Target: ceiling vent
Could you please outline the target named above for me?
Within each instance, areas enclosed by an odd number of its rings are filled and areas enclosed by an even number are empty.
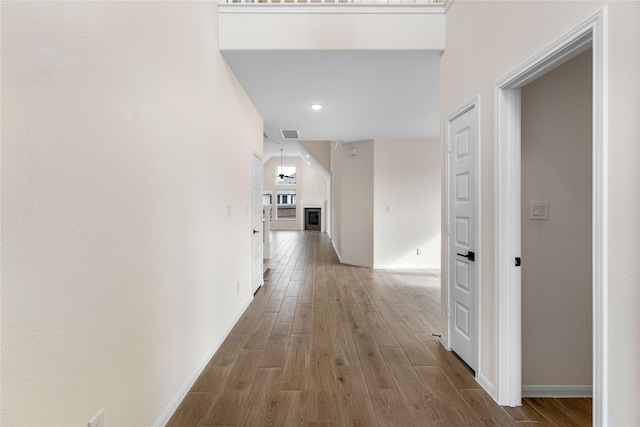
[[[298,130],[286,129],[282,129],[284,130],[280,130],[280,131],[282,135],[283,139],[299,139],[299,135]]]

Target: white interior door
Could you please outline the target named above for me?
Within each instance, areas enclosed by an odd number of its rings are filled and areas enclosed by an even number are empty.
[[[475,106],[449,120],[448,145],[449,181],[448,236],[449,240],[448,251],[449,301],[448,308],[449,316],[450,348],[468,364],[473,370],[477,369],[476,279],[477,279],[475,229],[476,148],[477,138],[477,110]]]
[[[263,214],[263,201],[262,194],[263,190],[262,167],[262,161],[258,155],[253,152],[252,159],[252,262],[252,289],[254,294],[263,283]]]

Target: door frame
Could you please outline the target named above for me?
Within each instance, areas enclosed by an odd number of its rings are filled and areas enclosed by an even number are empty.
[[[250,220],[250,224],[252,233],[251,242],[251,263],[252,267],[251,276],[251,282],[250,286],[253,295],[264,284],[264,280],[260,280],[260,286],[254,289],[254,279],[256,276],[255,267],[253,258],[254,252],[254,241],[255,233],[253,233],[254,227],[254,214],[253,210],[255,202],[254,197],[255,197],[253,185],[254,177],[254,169],[253,162],[255,157],[262,165],[262,156],[256,151],[252,149],[251,152],[251,197]],[[260,234],[261,239],[259,244],[261,257],[260,266],[260,270],[264,270],[264,226],[263,221],[264,215],[261,213]],[[263,190],[264,186],[263,171],[263,165],[257,171],[257,176],[261,184],[260,189],[261,187],[259,199],[262,205]],[[263,277],[263,271],[259,271],[260,277]]]
[[[475,188],[474,213],[475,227],[475,247],[476,257],[475,261],[476,275],[475,291],[473,305],[475,313],[474,320],[476,326],[475,330],[474,349],[477,364],[475,374],[475,378],[485,387],[490,386],[490,382],[485,380],[481,375],[482,360],[480,355],[481,329],[480,301],[481,289],[481,262],[482,258],[481,243],[481,174],[480,137],[481,133],[480,114],[480,95],[476,95],[470,100],[466,102],[447,116],[445,148],[444,153],[446,158],[445,163],[445,216],[446,238],[445,270],[447,274],[447,305],[446,309],[447,329],[447,338],[440,340],[448,351],[452,350],[451,346],[452,326],[451,317],[452,309],[452,278],[449,273],[451,264],[454,260],[449,256],[451,248],[451,232],[450,213],[451,191],[450,173],[451,169],[451,124],[455,119],[471,110],[475,110],[476,122],[475,155]]]
[[[592,272],[593,316],[593,425],[608,425],[608,377],[607,372],[608,342],[608,280],[607,276],[608,252],[608,224],[607,209],[608,187],[608,101],[607,8],[605,7],[558,40],[497,82],[495,88],[496,129],[495,148],[495,221],[496,321],[496,399],[501,406],[521,406],[522,386],[521,270],[515,266],[514,258],[521,256],[521,204],[521,131],[520,88],[589,48],[593,51],[593,118],[592,141],[593,158],[592,205],[593,219],[592,226],[593,268]]]

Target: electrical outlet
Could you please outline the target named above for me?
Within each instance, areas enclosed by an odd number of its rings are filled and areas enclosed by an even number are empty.
[[[236,290],[238,294],[240,290],[240,282],[237,282],[236,286]]]
[[[422,255],[423,253],[423,252],[422,248],[417,248],[417,255]]]
[[[104,414],[104,410],[101,410],[99,414],[94,417],[93,420],[88,423],[88,427],[105,427]]]

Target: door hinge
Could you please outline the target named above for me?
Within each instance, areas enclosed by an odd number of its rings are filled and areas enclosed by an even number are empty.
[[[451,307],[447,306],[446,311],[446,315],[447,319],[450,319],[451,318],[450,313],[450,308]]]
[[[447,235],[451,235],[451,225],[449,224],[447,224]]]
[[[447,152],[449,152],[450,154],[451,150],[451,142],[447,142]]]

